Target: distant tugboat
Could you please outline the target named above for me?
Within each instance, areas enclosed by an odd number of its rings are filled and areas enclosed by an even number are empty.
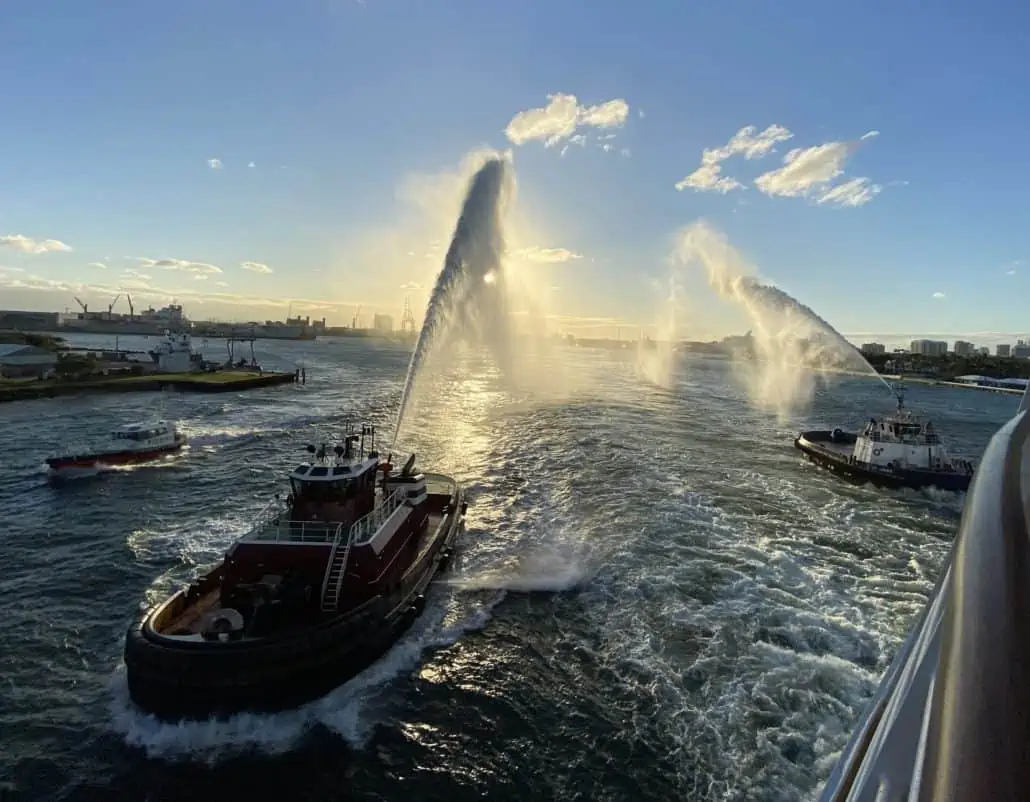
[[[231,546],[220,565],[141,617],[127,632],[124,656],[130,695],[139,707],[164,719],[200,718],[249,710],[272,711],[289,709],[322,696],[363,670],[387,651],[423,610],[429,582],[447,564],[463,526],[466,507],[461,486],[452,478],[414,471],[414,454],[398,472],[374,450],[374,427],[363,426],[360,436],[348,433],[335,449],[308,447],[316,460],[302,463],[290,473],[291,493],[284,503],[277,500],[250,532]]]
[[[47,458],[46,462],[53,471],[58,472],[70,469],[86,469],[101,466],[116,466],[139,463],[157,459],[179,450],[186,442],[186,436],[178,432],[174,424],[164,420],[157,420],[148,422],[125,425],[111,432],[107,443],[82,447],[69,454]]]
[[[880,420],[871,418],[860,435],[838,429],[804,431],[793,442],[809,459],[857,483],[869,482],[882,487],[919,489],[931,486],[950,491],[966,491],[974,474],[974,466],[970,461],[949,456],[931,422],[923,423],[905,409],[903,392],[900,388],[896,390],[897,406],[895,413]]]

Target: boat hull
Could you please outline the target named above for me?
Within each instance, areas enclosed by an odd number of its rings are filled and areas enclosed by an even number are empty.
[[[111,466],[129,465],[156,460],[168,455],[179,451],[185,444],[185,438],[177,443],[166,446],[137,451],[131,451],[91,454],[47,458],[46,462],[52,471],[95,468],[100,465]]]
[[[275,712],[294,708],[321,697],[359,674],[387,652],[418,618],[425,606],[425,591],[439,572],[446,568],[465,521],[459,504],[425,557],[392,595],[380,595],[353,610],[291,632],[268,638],[230,642],[176,639],[159,635],[150,624],[164,608],[182,598],[183,590],[135,622],[127,633],[124,656],[130,697],[137,706],[163,720],[204,719],[246,712]]]
[[[889,469],[865,463],[848,461],[855,438],[854,434],[844,433],[844,437],[837,441],[833,440],[833,433],[828,430],[814,430],[801,433],[794,441],[794,445],[813,462],[856,484],[870,483],[880,487],[892,489],[921,489],[932,487],[947,491],[964,492],[968,489],[973,474],[954,471],[937,471],[903,468]]]

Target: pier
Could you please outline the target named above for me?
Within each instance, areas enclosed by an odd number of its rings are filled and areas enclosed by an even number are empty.
[[[101,393],[119,393],[170,390],[185,392],[215,393],[241,391],[297,382],[297,375],[293,372],[263,372],[225,370],[207,373],[180,373],[98,377],[81,380],[0,380],[0,403],[13,401]]]

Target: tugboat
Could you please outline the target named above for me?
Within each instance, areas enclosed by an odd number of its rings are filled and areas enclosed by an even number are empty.
[[[69,455],[48,457],[46,461],[51,470],[57,472],[70,469],[86,469],[101,466],[115,466],[139,463],[157,459],[179,450],[187,441],[186,436],[178,431],[173,423],[165,420],[156,420],[148,422],[130,424],[111,431],[109,442],[102,445],[86,446]]]
[[[414,453],[399,471],[375,450],[375,427],[365,425],[359,435],[349,432],[335,448],[306,446],[315,459],[302,463],[289,474],[291,491],[284,502],[277,498],[255,526],[229,548],[220,564],[141,617],[127,632],[124,655],[130,696],[138,707],[164,720],[208,718],[246,711],[272,712],[293,708],[322,696],[362,671],[387,651],[423,610],[429,582],[447,565],[464,524],[466,504],[462,487],[453,478],[416,471]]]
[[[869,482],[882,487],[920,489],[933,486],[943,490],[966,492],[976,468],[969,460],[949,456],[931,422],[923,423],[904,407],[904,390],[898,387],[895,391],[897,402],[896,412],[879,420],[871,418],[860,434],[842,431],[839,427],[832,430],[813,430],[800,433],[793,443],[811,460],[857,483]]]

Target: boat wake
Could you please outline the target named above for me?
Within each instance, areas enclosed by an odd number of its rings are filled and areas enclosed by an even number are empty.
[[[500,590],[525,593],[544,592],[560,592],[574,590],[588,581],[595,574],[595,569],[580,557],[558,549],[548,548],[486,566],[480,567],[456,577],[446,578],[442,583],[465,591]]]

